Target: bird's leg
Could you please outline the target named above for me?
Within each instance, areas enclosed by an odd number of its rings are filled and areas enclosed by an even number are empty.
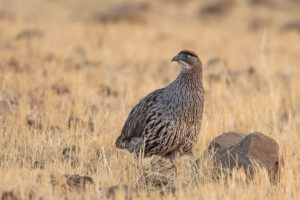
[[[136,146],[134,150],[135,154],[135,158],[138,162],[141,167],[142,165],[142,163],[144,155],[144,148],[143,148],[139,146],[137,148]]]
[[[176,173],[177,173],[179,168],[178,164],[179,152],[177,151],[173,151],[170,156],[170,161],[175,169]]]
[[[175,168],[176,174],[178,171],[179,167],[177,163],[174,163],[173,166]]]

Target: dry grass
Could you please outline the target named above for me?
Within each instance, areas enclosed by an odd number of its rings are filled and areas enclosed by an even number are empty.
[[[93,199],[106,197],[105,189],[114,185],[125,184],[142,191],[137,199],[160,198],[160,190],[176,192],[164,194],[163,199],[296,199],[300,197],[300,134],[300,44],[300,34],[294,31],[282,32],[280,28],[284,23],[297,19],[299,4],[274,7],[263,6],[253,7],[245,3],[238,2],[233,10],[221,17],[199,16],[198,11],[201,4],[196,1],[175,1],[152,2],[145,15],[143,20],[125,20],[101,23],[95,16],[115,4],[109,1],[75,1],[71,0],[57,1],[20,0],[8,1],[2,0],[0,10],[0,98],[10,105],[5,114],[1,109],[0,142],[0,194],[13,195],[22,199],[59,199],[66,196],[70,199]],[[127,152],[118,150],[114,147],[114,143],[131,108],[144,96],[155,89],[163,87],[175,78],[179,71],[178,66],[168,61],[182,49],[191,49],[197,52],[204,62],[204,81],[206,92],[205,112],[200,138],[194,150],[195,155],[201,158],[200,166],[196,170],[189,158],[183,158],[178,176],[166,169],[155,169],[155,159],[143,159],[140,164]],[[244,173],[238,171],[230,178],[212,179],[212,165],[202,154],[212,138],[226,131],[249,132],[260,131],[274,138],[280,145],[280,152],[286,161],[281,170],[280,183],[271,186],[264,170],[260,169],[252,181],[246,180]],[[78,193],[67,185],[65,179],[66,174],[89,175],[95,184],[87,188],[85,192]],[[152,183],[160,179],[165,185],[159,188]],[[264,24],[255,31],[248,28],[260,23]],[[212,58],[220,59],[216,64],[209,64]],[[124,199],[124,194],[119,193],[115,199]]]

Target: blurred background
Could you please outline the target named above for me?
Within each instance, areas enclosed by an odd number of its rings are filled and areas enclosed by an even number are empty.
[[[204,78],[207,100],[220,102],[218,98],[228,100],[232,107],[239,103],[230,101],[248,102],[253,96],[263,98],[272,88],[281,89],[282,94],[275,92],[279,99],[280,114],[268,114],[288,116],[289,110],[295,111],[299,107],[299,90],[297,78],[299,74],[300,52],[300,2],[296,0],[249,0],[245,1],[229,0],[207,1],[186,0],[138,1],[50,0],[12,0],[8,1],[2,0],[0,4],[0,65],[2,73],[0,75],[1,97],[3,101],[9,101],[11,105],[23,104],[15,108],[27,118],[36,118],[47,126],[57,119],[67,120],[69,117],[90,118],[96,113],[108,113],[116,116],[121,123],[133,105],[142,97],[155,89],[162,87],[174,80],[179,70],[175,63],[170,63],[170,59],[182,49],[187,49],[196,51],[204,64]],[[238,127],[243,129],[249,125],[247,116]],[[55,110],[61,116],[45,114]],[[241,110],[237,109],[231,118],[240,114]],[[111,122],[113,127],[119,131],[114,125],[114,120],[105,120]],[[236,122],[232,122],[230,126],[234,127]],[[270,108],[270,113],[275,110]]]
[[[0,0],[0,115],[1,119],[0,182],[9,191],[17,183],[24,189],[29,185],[44,185],[43,195],[48,193],[50,175],[75,174],[89,174],[96,184],[107,186],[118,183],[135,184],[135,172],[124,158],[133,162],[130,153],[121,153],[114,148],[114,143],[131,109],[140,99],[153,90],[163,87],[175,79],[179,72],[179,67],[169,60],[181,50],[186,49],[196,51],[204,65],[205,109],[199,142],[195,148],[196,156],[202,153],[212,138],[226,131],[237,131],[247,133],[258,130],[276,139],[282,147],[281,151],[290,167],[283,178],[290,188],[296,192],[295,182],[289,174],[297,172],[299,161],[293,162],[300,153],[299,145],[300,139],[300,4],[300,0],[200,0],[127,1],[123,0]],[[215,190],[215,185],[207,187],[200,195],[212,194]],[[63,159],[71,153],[74,160],[68,158],[67,162]],[[278,197],[287,194],[278,192],[273,195]],[[235,190],[245,195],[245,189]]]

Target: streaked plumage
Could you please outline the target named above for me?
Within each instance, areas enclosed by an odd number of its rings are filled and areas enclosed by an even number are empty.
[[[183,50],[171,60],[177,61],[181,67],[181,71],[178,77],[174,81],[164,88],[156,90],[148,95],[137,104],[130,113],[123,127],[121,134],[116,141],[116,147],[125,149],[138,155],[140,153],[146,157],[153,155],[159,155],[165,157],[170,157],[172,163],[175,163],[178,157],[191,152],[194,145],[197,141],[201,126],[202,115],[204,102],[204,91],[202,81],[202,63],[196,54],[191,51]]]

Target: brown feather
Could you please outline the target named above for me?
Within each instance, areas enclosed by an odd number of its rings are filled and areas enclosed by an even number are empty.
[[[176,162],[177,157],[190,152],[197,141],[201,126],[202,117],[204,102],[204,91],[202,81],[202,64],[195,52],[185,50],[178,53],[190,54],[199,59],[185,57],[182,59],[190,59],[185,63],[192,63],[186,70],[182,70],[178,77],[174,81],[164,88],[155,91],[146,96],[143,100],[134,107],[125,123],[120,135],[115,143],[118,148],[124,148],[138,155],[141,151],[146,156],[157,155],[170,157],[171,162]]]

